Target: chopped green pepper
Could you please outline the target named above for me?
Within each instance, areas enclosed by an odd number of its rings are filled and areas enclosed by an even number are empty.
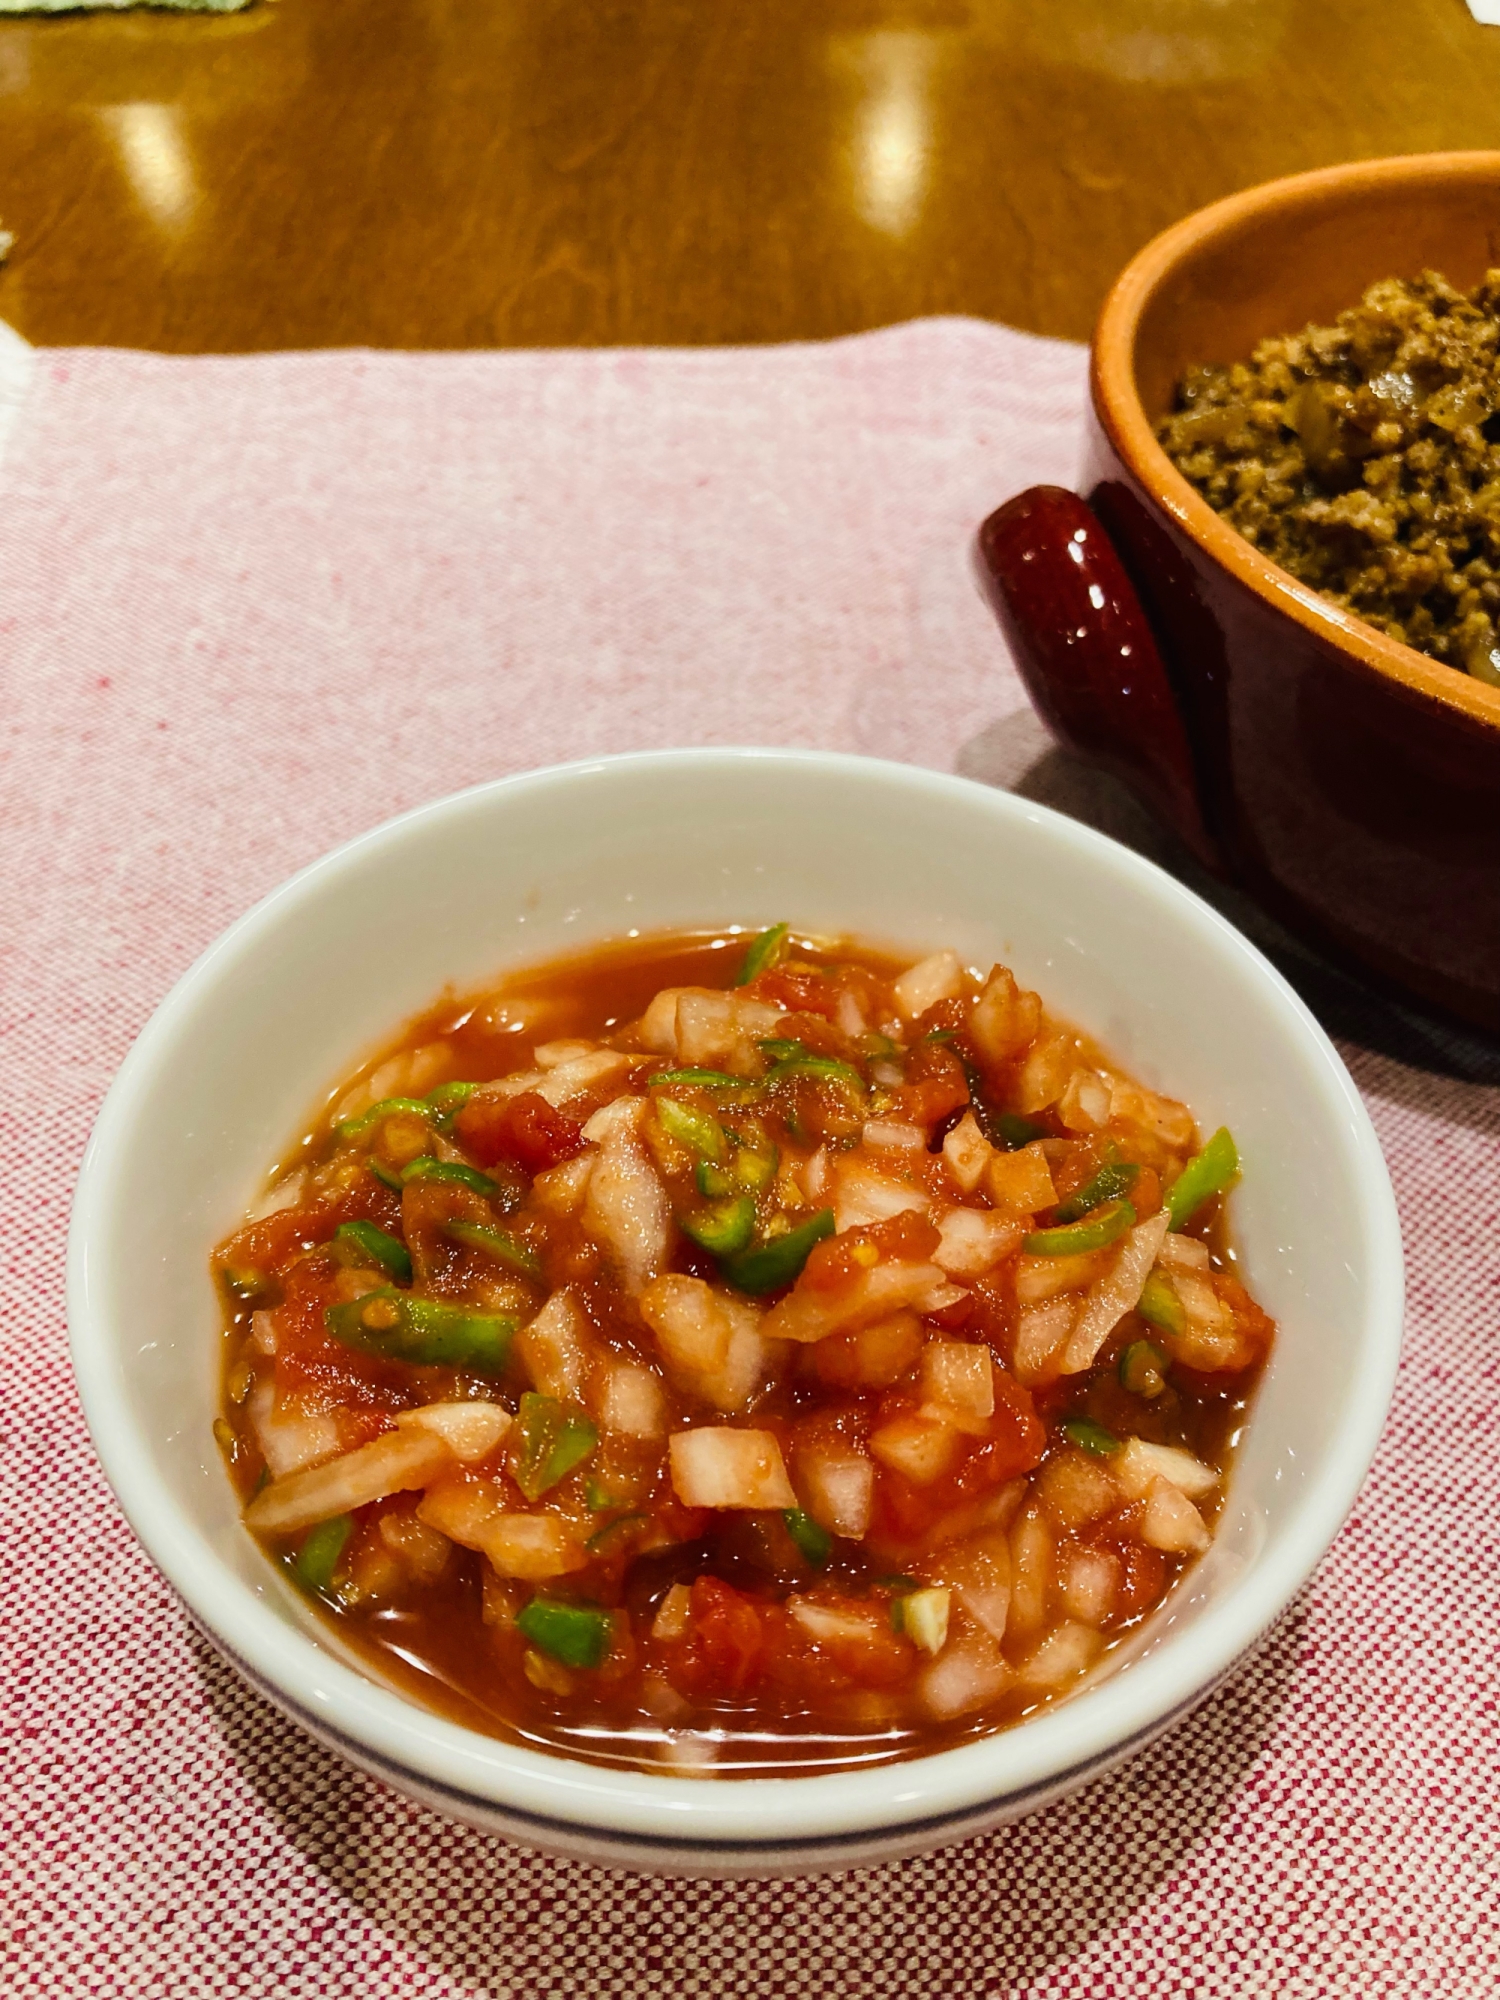
[[[318,1592],[327,1592],[353,1527],[352,1516],[342,1514],[311,1527],[293,1563],[294,1574],[305,1587]]]
[[[691,1085],[710,1090],[759,1093],[761,1086],[758,1081],[707,1068],[689,1067],[656,1072],[649,1080],[653,1088],[660,1085]]]
[[[400,1174],[372,1156],[366,1159],[365,1164],[376,1179],[388,1189],[398,1194],[402,1191],[403,1183]]]
[[[612,1627],[611,1613],[597,1608],[539,1596],[531,1600],[516,1618],[516,1628],[534,1645],[572,1669],[590,1669],[600,1667],[610,1650]]]
[[[531,1246],[509,1232],[491,1226],[458,1220],[443,1224],[443,1233],[452,1240],[466,1247],[480,1250],[525,1277],[539,1279],[543,1274],[543,1263]]]
[[[784,954],[789,941],[789,925],[783,922],[774,925],[763,931],[752,940],[736,982],[737,987],[747,985],[762,973],[774,966]]]
[[[481,1373],[498,1374],[503,1370],[516,1325],[514,1318],[475,1312],[466,1307],[414,1296],[393,1287],[383,1287],[354,1300],[342,1302],[328,1309],[324,1317],[329,1333],[346,1345],[384,1358],[413,1364],[465,1367]]]
[[[248,1303],[260,1296],[268,1289],[269,1280],[266,1273],[254,1267],[226,1267],[221,1272],[223,1282],[231,1293],[242,1302]]]
[[[779,1151],[774,1144],[769,1144],[767,1151],[743,1144],[736,1150],[730,1170],[733,1178],[739,1185],[753,1192],[757,1192],[770,1185],[774,1179],[779,1163]]]
[[[335,1128],[338,1138],[347,1141],[357,1140],[366,1136],[388,1117],[403,1114],[427,1120],[431,1115],[431,1107],[425,1100],[399,1096],[380,1100],[361,1115],[340,1122]]]
[[[476,1083],[469,1081],[452,1081],[439,1085],[426,1095],[425,1103],[440,1115],[452,1113],[468,1102],[478,1087]]]
[[[1155,1270],[1148,1276],[1136,1308],[1144,1320],[1170,1333],[1181,1336],[1186,1330],[1186,1315],[1174,1285],[1165,1273]]]
[[[730,1196],[735,1192],[735,1183],[730,1171],[707,1160],[699,1160],[694,1167],[694,1181],[698,1192],[707,1199],[718,1201]]]
[[[402,1283],[410,1283],[413,1272],[411,1256],[405,1244],[367,1220],[356,1220],[340,1224],[333,1239],[333,1252],[339,1262],[349,1267],[380,1268]]]
[[[615,1499],[601,1482],[591,1476],[586,1480],[585,1487],[586,1504],[590,1511],[595,1512],[602,1511],[616,1504]]]
[[[403,1167],[401,1177],[404,1184],[421,1179],[445,1181],[463,1186],[483,1195],[491,1195],[497,1192],[498,1182],[465,1163],[441,1160],[429,1155],[420,1155]]]
[[[613,1554],[643,1524],[648,1521],[649,1515],[642,1511],[623,1514],[602,1526],[587,1538],[584,1546],[587,1552],[596,1556]]]
[[[1140,1167],[1134,1163],[1110,1161],[1104,1164],[1087,1183],[1058,1205],[1054,1216],[1059,1225],[1079,1220],[1104,1204],[1130,1192],[1140,1173]]]
[[[1120,1440],[1102,1424],[1087,1416],[1064,1418],[1059,1427],[1062,1433],[1071,1442],[1093,1456],[1108,1457],[1120,1449]]]
[[[517,1427],[519,1448],[512,1462],[512,1475],[526,1498],[534,1502],[593,1454],[598,1442],[598,1429],[578,1405],[530,1391],[520,1398]]]
[[[1022,1239],[1022,1249],[1026,1254],[1044,1256],[1066,1256],[1083,1254],[1102,1248],[1115,1241],[1135,1224],[1136,1214],[1130,1202],[1122,1198],[1109,1204],[1083,1222],[1031,1232]]]
[[[832,1551],[832,1538],[828,1531],[803,1510],[797,1508],[783,1509],[782,1518],[791,1539],[803,1557],[812,1567],[820,1569],[826,1566]]]
[[[1143,1339],[1129,1343],[1121,1354],[1118,1366],[1119,1381],[1128,1392],[1150,1399],[1160,1395],[1165,1388],[1166,1357],[1149,1341]]]
[[[1181,1230],[1203,1203],[1229,1186],[1239,1173],[1240,1163],[1235,1143],[1227,1127],[1221,1127],[1213,1135],[1202,1150],[1191,1159],[1166,1193],[1165,1202],[1172,1231]]]
[[[666,1095],[658,1095],[654,1100],[656,1115],[666,1135],[702,1159],[722,1164],[729,1158],[729,1141],[722,1125],[711,1114]]]
[[[740,1290],[753,1294],[769,1293],[794,1282],[817,1243],[835,1232],[835,1219],[832,1209],[822,1209],[801,1224],[782,1235],[726,1259],[722,1267],[723,1275]]]
[[[1047,1127],[1037,1121],[1015,1113],[992,1114],[993,1132],[985,1132],[992,1142],[1001,1144],[1008,1150],[1017,1150],[1047,1135]]]
[[[769,1089],[806,1080],[836,1089],[857,1106],[863,1105],[867,1087],[864,1079],[853,1065],[839,1059],[815,1055],[795,1043],[763,1043],[761,1048],[773,1056],[773,1065],[764,1080]],[[782,1054],[776,1052],[784,1048],[795,1052]]]
[[[683,1231],[695,1242],[718,1257],[731,1257],[747,1249],[754,1233],[756,1214],[755,1201],[748,1194],[719,1200],[702,1209],[680,1215],[678,1219]]]

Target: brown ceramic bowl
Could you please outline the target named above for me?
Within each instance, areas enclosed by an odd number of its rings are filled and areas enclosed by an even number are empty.
[[[1004,505],[980,530],[981,569],[1038,709],[1068,746],[1115,771],[1208,862],[1321,947],[1471,1022],[1500,1029],[1500,692],[1383,636],[1322,600],[1243,540],[1174,468],[1153,433],[1186,366],[1245,358],[1260,338],[1331,320],[1377,279],[1435,268],[1466,289],[1500,261],[1500,152],[1467,152],[1349,164],[1270,183],[1214,204],[1158,237],[1128,267],[1107,298],[1093,343],[1091,415],[1083,494],[1036,487]]]

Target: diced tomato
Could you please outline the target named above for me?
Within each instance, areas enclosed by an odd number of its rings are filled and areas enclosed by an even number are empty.
[[[939,1231],[928,1218],[915,1211],[903,1211],[876,1224],[850,1229],[815,1246],[798,1283],[814,1291],[837,1292],[882,1261],[922,1263],[928,1260],[939,1243]]]
[[[918,1043],[907,1060],[904,1083],[894,1092],[898,1115],[923,1126],[929,1126],[968,1106],[970,1102],[970,1089],[962,1063],[947,1043]],[[955,1003],[940,1003],[931,1012],[936,1015]]]
[[[686,1638],[674,1647],[666,1670],[672,1685],[685,1695],[703,1697],[743,1694],[759,1679],[764,1658],[765,1638],[761,1616],[752,1600],[715,1577],[700,1576],[692,1586]]]
[[[838,983],[815,972],[789,967],[773,967],[755,980],[745,989],[747,993],[793,1012],[811,1013],[831,1018],[837,1007],[841,989]]]
[[[1132,1535],[1129,1518],[1116,1515],[1085,1538],[1090,1544],[1106,1549],[1121,1562],[1121,1577],[1108,1622],[1112,1627],[1127,1624],[1154,1606],[1161,1596],[1166,1584],[1166,1559],[1159,1551],[1144,1544]]]
[[[535,1175],[576,1156],[584,1147],[581,1123],[550,1106],[539,1094],[527,1091],[505,1101],[481,1095],[474,1097],[459,1113],[453,1126],[458,1140],[481,1165],[492,1165],[506,1157]]]

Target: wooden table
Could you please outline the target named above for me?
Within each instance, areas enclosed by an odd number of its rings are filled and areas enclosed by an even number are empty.
[[[429,346],[762,341],[835,334],[932,312],[980,314],[1046,333],[1084,337],[1105,286],[1132,251],[1173,218],[1233,188],[1314,164],[1390,152],[1500,144],[1500,29],[1479,28],[1456,0],[819,0],[266,0],[240,17],[139,15],[0,20],[0,219],[18,238],[0,282],[0,314],[32,340],[216,351],[354,343]]]

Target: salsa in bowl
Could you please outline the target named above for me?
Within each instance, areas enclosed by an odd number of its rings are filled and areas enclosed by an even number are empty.
[[[844,943],[795,937],[784,921],[759,933],[657,937],[573,958],[437,1006],[347,1084],[213,1262],[227,1307],[225,1405],[216,1427],[254,1532],[382,1672],[466,1723],[599,1763],[785,1776],[917,1756],[1024,1717],[1068,1692],[1153,1611],[1203,1549],[1273,1328],[1236,1275],[1221,1204],[1239,1162],[1227,1129],[1201,1146],[1188,1108],[1130,1080],[999,965],[978,976],[950,948],[906,965]]]
[[[1359,1100],[1330,1045],[1275,972],[1219,917],[1140,858],[1030,803],[913,769],[784,752],[692,752],[614,760],[503,782],[407,816],[309,869],[232,930],[165,1002],[125,1065],[100,1118],[76,1201],[69,1292],[76,1368],[99,1452],[137,1532],[200,1626],[285,1711],[417,1799],[552,1850],[706,1874],[816,1871],[951,1840],[1083,1783],[1204,1695],[1289,1600],[1335,1532],[1374,1449],[1397,1349],[1401,1268],[1388,1182]],[[243,1222],[279,1156],[271,1207]]]

